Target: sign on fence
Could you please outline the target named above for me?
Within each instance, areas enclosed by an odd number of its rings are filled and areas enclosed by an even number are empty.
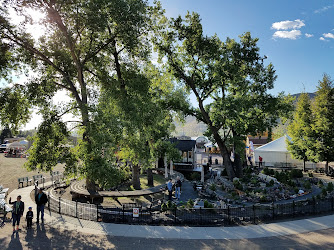
[[[139,208],[133,208],[133,217],[139,217]]]

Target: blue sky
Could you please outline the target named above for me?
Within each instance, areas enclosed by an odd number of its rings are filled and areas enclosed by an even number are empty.
[[[233,0],[161,0],[162,5],[168,17],[184,16],[188,11],[200,13],[204,32],[210,36],[216,33],[223,41],[228,37],[238,39],[239,34],[250,31],[253,37],[259,37],[260,54],[268,56],[267,62],[273,62],[278,77],[274,88],[271,92],[275,94],[282,91],[292,94],[304,91],[309,92],[315,92],[318,81],[322,79],[323,74],[326,73],[334,79],[334,0],[282,0],[278,1],[270,0]]]

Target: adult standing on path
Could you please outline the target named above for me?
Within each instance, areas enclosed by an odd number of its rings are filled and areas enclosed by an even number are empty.
[[[168,197],[169,200],[172,200],[172,192],[173,186],[172,179],[169,179],[168,184],[167,182]]]
[[[180,198],[181,193],[181,189],[182,183],[179,176],[177,176],[176,187],[175,195],[177,200],[181,199]]]
[[[10,196],[9,203],[9,204],[13,204],[12,218],[13,222],[12,224],[13,226],[13,232],[15,232],[15,224],[17,224],[16,229],[18,232],[19,230],[20,219],[24,212],[24,202],[21,201],[21,195],[17,196],[17,200],[13,202],[11,202],[11,198]]]
[[[39,223],[39,216],[41,212],[41,220],[43,224],[44,222],[44,209],[45,205],[48,201],[48,199],[46,195],[41,188],[40,188],[38,193],[37,193],[35,197],[35,201],[37,205],[37,219],[36,223]]]
[[[263,159],[260,155],[259,157],[259,167],[262,167],[262,163]]]

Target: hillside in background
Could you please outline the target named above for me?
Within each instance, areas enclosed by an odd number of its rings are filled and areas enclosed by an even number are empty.
[[[207,127],[204,123],[200,122],[201,123],[197,122],[196,118],[192,116],[190,116],[186,117],[184,124],[178,121],[174,121],[175,129],[173,136],[180,136],[184,135],[194,137],[198,136],[202,136],[205,131],[206,131]]]

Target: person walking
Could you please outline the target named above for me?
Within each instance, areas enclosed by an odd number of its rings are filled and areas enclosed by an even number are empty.
[[[11,198],[10,196],[9,203],[9,204],[13,204],[12,218],[13,222],[12,221],[13,229],[13,234],[15,231],[15,223],[16,225],[16,231],[18,231],[20,230],[19,227],[21,216],[23,215],[24,211],[24,202],[21,201],[21,195],[17,196],[17,200],[13,202],[11,202]]]
[[[181,192],[182,183],[179,176],[177,176],[176,187],[175,195],[177,200],[181,199],[180,198]]]
[[[168,183],[167,184],[168,196],[168,200],[172,200],[172,192],[173,186],[172,179],[169,179]]]
[[[27,227],[28,229],[32,228],[32,224],[33,214],[32,207],[27,208],[30,210],[26,213]]]
[[[259,157],[259,167],[262,167],[262,163],[263,159],[260,155]]]
[[[38,193],[37,193],[35,197],[35,201],[37,205],[37,220],[36,222],[38,225],[39,221],[39,216],[41,213],[41,220],[43,224],[44,222],[44,209],[45,205],[48,201],[48,199],[46,195],[41,188],[40,188]]]

